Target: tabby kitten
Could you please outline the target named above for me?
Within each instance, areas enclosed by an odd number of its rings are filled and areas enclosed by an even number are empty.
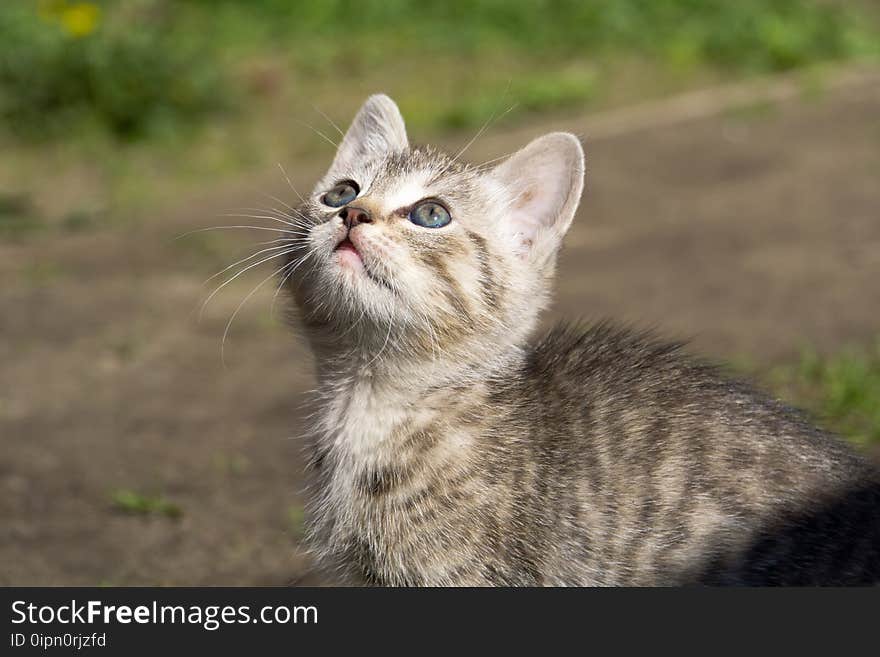
[[[880,476],[840,441],[806,423],[798,413],[678,353],[678,347],[609,326],[561,326],[530,343],[540,311],[547,305],[559,246],[573,218],[583,189],[584,155],[577,137],[559,132],[540,137],[493,168],[472,167],[431,148],[410,146],[400,113],[390,97],[369,97],[342,141],[330,169],[292,218],[295,248],[284,274],[316,360],[318,395],[311,445],[309,518],[311,546],[320,562],[347,583],[383,585],[566,585],[843,584],[876,582],[880,576]]]

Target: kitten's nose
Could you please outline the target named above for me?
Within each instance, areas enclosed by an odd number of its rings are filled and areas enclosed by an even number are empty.
[[[359,224],[364,223],[372,223],[372,219],[369,211],[362,208],[350,206],[342,209],[339,214],[346,227],[350,229]]]

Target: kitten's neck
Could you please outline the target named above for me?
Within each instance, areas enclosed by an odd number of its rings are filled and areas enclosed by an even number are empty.
[[[442,357],[410,357],[405,354],[398,354],[384,358],[366,353],[325,353],[317,355],[316,366],[319,392],[332,393],[358,386],[368,386],[374,395],[394,395],[400,393],[410,396],[452,386],[461,388],[484,383],[489,380],[506,378],[522,365],[525,355],[523,348],[511,346],[504,353],[491,355],[482,354],[469,357],[464,354],[447,354]]]
[[[434,360],[421,358],[358,359],[333,357],[318,358],[316,365],[320,410],[316,415],[316,436],[320,444],[346,454],[351,463],[394,462],[399,456],[400,445],[412,431],[440,423],[454,426],[454,408],[464,400],[475,403],[486,395],[490,381],[512,378],[526,356],[521,349],[512,348],[493,359],[469,359],[458,361],[448,358]]]

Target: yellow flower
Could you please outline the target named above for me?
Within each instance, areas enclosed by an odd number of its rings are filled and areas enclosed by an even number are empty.
[[[87,2],[83,2],[64,7],[59,13],[59,19],[61,24],[67,33],[76,38],[84,37],[94,32],[100,21],[101,9],[95,4]]]
[[[99,6],[91,2],[77,2],[70,4],[65,0],[43,0],[39,6],[39,14],[44,20],[56,23],[69,35],[75,38],[79,38],[87,36],[95,31],[100,23],[101,11]]]

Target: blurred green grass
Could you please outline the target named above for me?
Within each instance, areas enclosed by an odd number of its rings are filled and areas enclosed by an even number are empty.
[[[93,128],[123,140],[149,136],[168,124],[204,116],[224,106],[227,92],[221,81],[221,73],[200,54],[198,45],[167,27],[167,18],[144,11],[131,15],[131,3],[108,3],[108,12],[95,3],[56,1],[32,2],[5,1],[0,11],[0,115],[7,130],[17,137],[34,140],[55,139]],[[160,10],[161,3],[151,3],[150,8]]]
[[[781,71],[809,69],[836,62],[876,57],[880,51],[880,20],[869,2],[844,3],[815,0],[615,0],[420,0],[4,0],[0,5],[0,174],[0,185],[35,197],[50,226],[64,222],[53,214],[107,209],[101,217],[114,222],[131,215],[125,210],[176,195],[186,185],[203,184],[243,170],[261,168],[324,146],[304,123],[319,123],[333,134],[321,112],[343,124],[367,94],[382,90],[394,95],[413,130],[427,139],[447,131],[474,131],[494,115],[502,123],[541,113],[609,107],[704,84]],[[51,186],[74,188],[64,209],[52,209]]]
[[[174,519],[181,517],[183,512],[180,506],[168,501],[160,496],[145,495],[129,489],[122,489],[111,492],[111,500],[114,508],[124,513],[143,516],[159,516]]]
[[[545,1],[459,0],[327,0],[320,2],[291,2],[284,0],[139,0],[92,2],[73,0],[6,0],[0,10],[0,116],[15,133],[35,139],[81,129],[90,123],[120,138],[145,137],[172,125],[214,114],[258,91],[272,92],[272,76],[241,77],[248,59],[270,55],[281,60],[301,94],[325,96],[325,89],[348,86],[354,78],[369,78],[389,67],[423,90],[425,78],[437,90],[407,109],[417,123],[429,127],[467,127],[482,124],[497,97],[507,91],[519,111],[539,111],[590,100],[613,82],[587,67],[571,65],[587,59],[641,58],[666,74],[683,74],[702,68],[739,73],[778,71],[876,53],[878,30],[851,6],[804,0],[687,0]],[[501,77],[479,74],[484,66]],[[410,62],[406,71],[399,70],[402,59]]]
[[[762,377],[773,391],[783,399],[808,410],[819,423],[847,438],[861,447],[880,447],[880,336],[871,345],[851,346],[833,354],[821,355],[811,348],[805,348],[797,362],[776,367]]]

